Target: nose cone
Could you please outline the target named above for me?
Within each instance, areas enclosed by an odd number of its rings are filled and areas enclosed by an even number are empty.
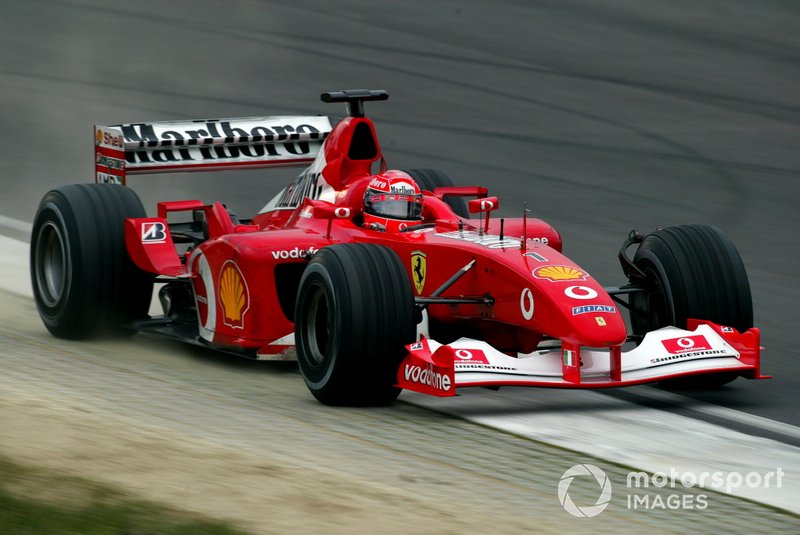
[[[536,247],[521,255],[525,266],[520,270],[532,287],[536,310],[533,319],[534,326],[544,334],[574,344],[587,347],[603,347],[618,346],[624,343],[627,337],[626,325],[618,306],[607,292],[588,272],[554,249],[547,247]]]
[[[585,305],[577,304],[570,305],[568,313],[572,319],[572,333],[569,339],[583,346],[594,347],[605,347],[619,345],[625,342],[627,336],[627,332],[623,316],[615,304],[603,304],[594,303]]]

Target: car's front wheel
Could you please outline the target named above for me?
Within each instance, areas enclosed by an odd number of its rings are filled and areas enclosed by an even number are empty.
[[[370,244],[338,244],[323,249],[317,253],[306,268],[301,279],[295,309],[295,335],[299,367],[310,392],[321,402],[331,405],[384,405],[392,402],[401,392],[395,385],[397,368],[404,354],[403,346],[415,340],[414,302],[408,275],[399,257],[388,248]]]
[[[633,259],[633,263],[647,278],[638,282],[646,291],[631,294],[631,323],[634,334],[642,335],[665,326],[687,327],[687,320],[691,318],[708,320],[718,324],[734,327],[741,332],[753,327],[753,309],[749,283],[741,257],[732,242],[718,228],[702,225],[686,225],[661,229],[644,237]],[[660,382],[662,386],[679,389],[705,389],[719,387],[735,379],[737,374],[718,373],[683,377]]]

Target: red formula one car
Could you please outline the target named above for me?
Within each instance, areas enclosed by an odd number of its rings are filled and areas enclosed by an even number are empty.
[[[684,387],[716,387],[737,377],[760,378],[759,331],[752,327],[752,304],[746,271],[733,244],[715,228],[693,225],[662,229],[644,236],[632,232],[619,254],[627,284],[606,288],[562,253],[561,235],[539,219],[491,217],[500,202],[483,187],[456,187],[444,173],[432,170],[388,170],[372,122],[364,116],[364,101],[388,99],[384,91],[357,90],[323,93],[322,101],[347,103],[346,118],[292,116],[129,124],[95,128],[96,184],[70,185],[50,191],[41,202],[32,232],[31,271],[36,302],[45,326],[58,337],[80,338],[102,330],[152,332],[238,355],[264,359],[296,359],[312,395],[326,404],[389,404],[403,388],[448,397],[462,387],[515,385],[578,388],[614,387],[661,381]],[[221,203],[184,200],[157,203],[157,217],[148,217],[135,193],[124,185],[129,176],[144,173],[260,167],[301,166],[306,168],[252,219],[240,220]],[[149,316],[153,284],[157,282],[163,315]],[[630,313],[630,329],[626,328],[623,309]]]

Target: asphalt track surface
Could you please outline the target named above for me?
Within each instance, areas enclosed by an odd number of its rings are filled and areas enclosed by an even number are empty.
[[[717,225],[736,242],[748,271],[754,298],[756,325],[762,329],[763,371],[775,377],[769,381],[738,381],[718,391],[688,394],[680,404],[647,401],[650,387],[636,387],[610,396],[703,418],[693,407],[720,406],[798,426],[796,405],[800,376],[797,326],[800,289],[798,234],[800,230],[800,125],[800,5],[792,1],[589,1],[297,2],[216,2],[30,1],[5,10],[0,22],[0,89],[0,216],[31,222],[40,197],[52,186],[92,180],[92,125],[137,121],[284,114],[342,114],[341,108],[319,102],[320,91],[348,88],[382,88],[392,95],[387,103],[366,103],[390,166],[441,168],[462,184],[485,184],[500,198],[502,216],[520,215],[522,201],[562,232],[566,253],[606,285],[624,282],[615,254],[629,232],[686,223]],[[186,198],[223,201],[244,217],[258,210],[295,171],[281,170],[139,177],[130,182],[151,212],[159,200]],[[747,432],[765,434],[742,423],[726,422]],[[26,237],[11,225],[2,231],[13,237]]]

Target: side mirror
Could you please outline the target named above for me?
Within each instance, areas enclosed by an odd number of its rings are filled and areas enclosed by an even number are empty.
[[[336,206],[329,203],[318,201],[310,201],[313,208],[313,217],[326,220],[339,219],[347,219],[351,217],[353,211],[348,207]]]
[[[499,209],[499,201],[497,197],[487,197],[485,198],[473,199],[468,202],[468,209],[470,213],[489,212]]]
[[[309,204],[313,210],[312,217],[329,221],[328,222],[326,238],[330,238],[332,223],[334,219],[349,219],[352,215],[352,209],[348,207],[336,206],[330,203],[322,201],[316,201],[306,197],[305,201],[307,205],[304,211],[308,208]]]
[[[468,202],[468,209],[470,213],[481,213],[481,219],[483,219],[483,214],[485,211],[486,215],[480,228],[482,233],[487,233],[489,228],[490,213],[499,208],[499,201],[497,197],[486,197],[482,198],[474,199]]]

